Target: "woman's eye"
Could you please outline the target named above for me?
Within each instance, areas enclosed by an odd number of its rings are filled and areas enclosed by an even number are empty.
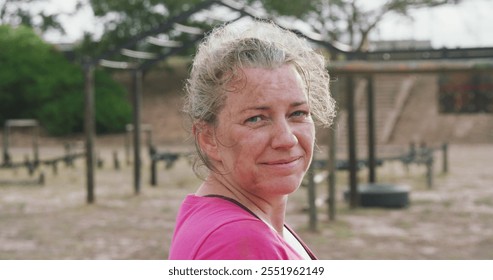
[[[246,123],[256,123],[262,120],[261,116],[255,116],[248,118],[246,121]]]
[[[291,116],[294,117],[304,117],[309,116],[309,113],[305,111],[296,111],[292,113]]]

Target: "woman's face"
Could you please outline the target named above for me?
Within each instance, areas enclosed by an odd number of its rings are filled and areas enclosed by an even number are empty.
[[[215,132],[215,139],[217,146],[217,152],[215,158],[219,165],[223,179],[234,186],[263,197],[290,194],[298,188],[311,161],[314,146],[315,130],[306,93],[303,90],[301,77],[290,64],[275,69],[249,68],[242,69],[244,76],[236,82],[232,82],[229,87],[237,90],[228,93],[224,106],[218,116]]]

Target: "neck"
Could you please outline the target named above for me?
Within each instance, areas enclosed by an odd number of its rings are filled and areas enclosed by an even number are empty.
[[[214,175],[211,174],[199,188],[195,194],[199,196],[212,195],[219,195],[234,199],[246,207],[261,219],[269,225],[282,236],[284,226],[286,206],[287,204],[287,195],[280,195],[265,197],[247,191],[240,187],[235,187]]]

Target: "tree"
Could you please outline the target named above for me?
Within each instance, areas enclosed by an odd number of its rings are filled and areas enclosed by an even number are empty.
[[[385,17],[391,14],[396,14],[409,17],[412,10],[423,8],[429,8],[449,4],[457,4],[461,0],[381,0],[381,5],[374,9],[367,8],[368,1],[359,0],[236,0],[237,4],[252,5],[256,9],[262,9],[272,17],[285,17],[292,20],[299,19],[308,24],[312,29],[320,34],[328,41],[335,41],[347,44],[357,51],[366,50],[369,35],[382,21]],[[196,0],[152,0],[130,1],[106,0],[91,0],[90,2],[96,16],[105,20],[105,34],[98,45],[101,49],[107,49],[119,44],[143,31],[149,30],[186,8],[195,5],[202,1]],[[95,45],[91,45],[88,49],[95,50]]]
[[[64,56],[50,45],[45,43],[30,28],[23,26],[14,27],[3,25],[0,29],[0,79],[0,123],[8,119],[23,118],[31,118],[38,119],[43,127],[52,135],[63,135],[76,132],[83,132],[83,96],[84,83],[82,69],[78,66],[67,61]],[[96,74],[96,124],[100,133],[108,132],[123,131],[125,124],[130,121],[131,111],[130,106],[126,99],[126,92],[123,87],[114,82],[108,74],[100,70]]]
[[[289,6],[284,0],[246,0],[251,3],[260,2],[269,12],[279,16],[294,16],[308,23],[314,30],[322,35],[329,41],[335,41],[342,42],[347,44],[357,51],[367,50],[368,36],[388,14],[397,14],[409,17],[412,10],[422,8],[430,8],[448,4],[458,4],[461,0],[385,0],[377,9],[367,9],[363,4],[365,0],[291,0]]]
[[[103,22],[104,28],[103,36],[96,41],[91,34],[85,34],[81,51],[82,53],[94,56],[108,50],[116,47],[133,37],[143,32],[151,30],[157,27],[171,17],[176,15],[188,7],[191,7],[203,1],[200,0],[150,0],[130,1],[108,0],[90,0],[90,4],[96,17],[97,17]]]
[[[47,0],[4,0],[2,4],[0,4],[0,25],[20,26],[21,25],[30,27],[40,34],[42,34],[50,30],[54,30],[59,31],[65,34],[65,30],[58,20],[59,14],[49,14],[44,11],[38,11],[33,7],[39,6]]]

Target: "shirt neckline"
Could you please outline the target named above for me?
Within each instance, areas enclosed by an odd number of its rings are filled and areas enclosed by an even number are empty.
[[[272,229],[277,234],[278,234],[271,225],[268,224],[264,221],[261,218],[248,208],[235,199],[226,196],[215,194],[211,194],[202,196],[203,197],[219,198],[230,202],[236,205],[246,211],[253,216],[264,223]],[[313,253],[299,237],[290,227],[285,224],[284,224],[283,228],[287,230],[298,242],[311,259],[313,260],[317,259]],[[293,249],[293,250],[297,251],[294,247],[290,245]],[[298,253],[301,257],[303,255],[299,253]],[[289,244],[286,240],[284,241]]]

